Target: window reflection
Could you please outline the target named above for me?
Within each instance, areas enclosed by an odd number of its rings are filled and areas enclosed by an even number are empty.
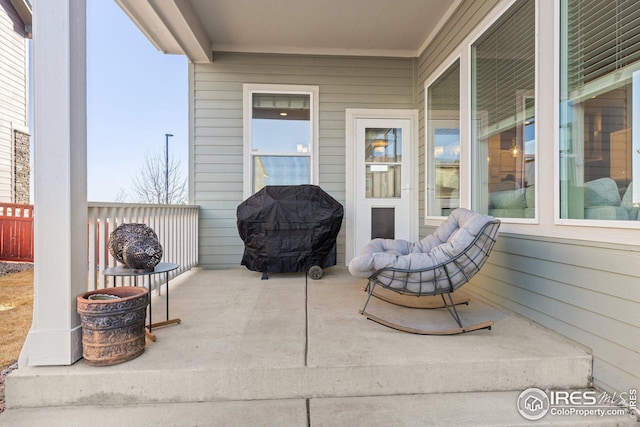
[[[472,190],[473,204],[477,210],[501,218],[535,218],[535,154],[536,150],[535,125],[535,0],[520,0],[472,45],[472,134],[476,168]]]
[[[460,206],[459,198],[460,156],[460,69],[459,60],[456,60],[437,80],[428,87],[427,92],[428,109],[427,114],[427,152],[431,154],[427,158],[427,214],[433,216],[448,216],[451,211]]]
[[[311,136],[311,96],[307,94],[277,93],[252,93],[252,143],[251,152],[253,168],[253,191],[257,191],[265,185],[293,185],[310,183]]]
[[[613,5],[608,2],[594,2],[587,7],[579,0],[563,0],[562,5],[563,22],[562,35],[563,62],[561,66],[561,131],[560,136],[561,218],[600,220],[637,220],[640,190],[633,186],[634,177],[640,173],[633,165],[633,153],[640,148],[640,139],[632,131],[634,115],[638,115],[640,108],[640,60],[640,35],[636,25],[626,25],[629,17],[640,15],[640,3],[627,0],[616,0]]]

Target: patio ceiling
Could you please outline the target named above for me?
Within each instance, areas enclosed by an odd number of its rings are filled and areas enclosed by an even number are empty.
[[[199,63],[212,61],[212,51],[233,51],[238,52],[375,56],[416,57],[424,48],[433,36],[462,0],[209,0],[114,0],[154,45],[164,53],[186,55],[190,61]]]

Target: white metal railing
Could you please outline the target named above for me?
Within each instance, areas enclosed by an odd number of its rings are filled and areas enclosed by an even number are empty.
[[[88,218],[89,246],[88,250],[89,270],[88,291],[99,289],[115,285],[134,285],[134,279],[130,277],[107,278],[100,273],[105,269],[116,266],[118,261],[109,253],[108,246],[109,235],[118,226],[125,223],[144,223],[153,229],[156,233],[163,250],[162,262],[170,262],[179,264],[179,268],[169,274],[170,279],[196,266],[198,261],[198,221],[199,207],[192,205],[164,205],[88,202]],[[141,276],[142,283],[135,283],[153,289],[164,283],[165,275]],[[107,284],[107,279],[112,282]]]

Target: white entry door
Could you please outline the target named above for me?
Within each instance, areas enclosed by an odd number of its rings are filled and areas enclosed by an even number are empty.
[[[414,118],[406,117],[354,117],[353,122],[353,163],[352,167],[353,199],[351,216],[352,220],[353,234],[348,232],[353,241],[353,252],[347,255],[348,260],[360,253],[361,249],[373,238],[383,238],[415,240],[417,236],[417,230],[415,206],[415,186],[414,167],[416,154],[414,128]]]

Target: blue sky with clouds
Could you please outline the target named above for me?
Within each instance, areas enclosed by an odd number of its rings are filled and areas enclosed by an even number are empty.
[[[89,0],[87,4],[87,91],[88,201],[113,201],[122,187],[129,195],[128,202],[134,202],[132,182],[145,158],[146,153],[156,153],[164,155],[165,133],[174,134],[169,140],[169,152],[179,160],[186,178],[188,166],[188,88],[187,59],[183,56],[161,54],[140,32],[113,0]]]

